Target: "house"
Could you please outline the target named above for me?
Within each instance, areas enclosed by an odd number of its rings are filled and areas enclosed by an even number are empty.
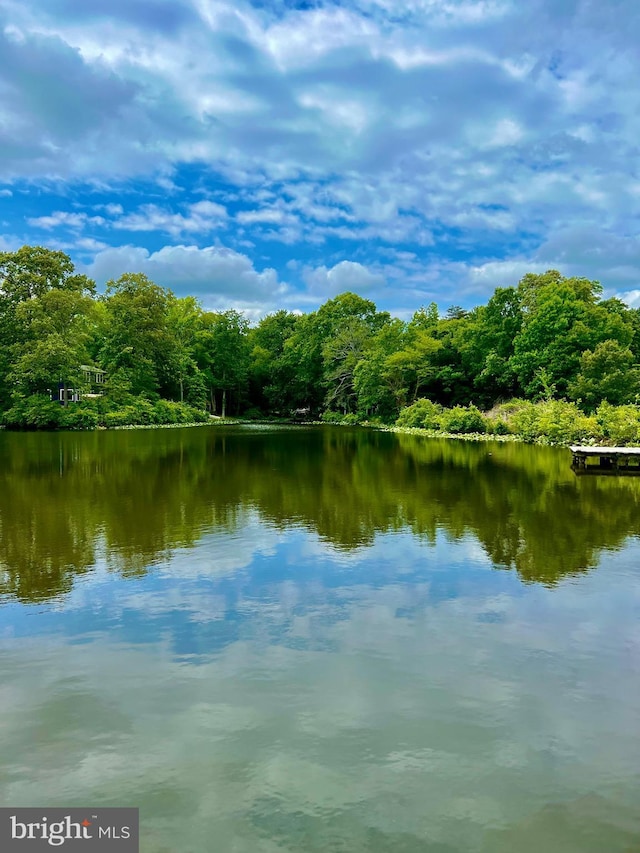
[[[106,372],[102,369],[87,365],[80,365],[80,370],[83,378],[84,384],[83,388],[74,388],[66,386],[66,383],[59,381],[57,391],[51,391],[51,399],[62,404],[73,402],[78,402],[82,398],[93,398],[101,396],[102,392],[101,388],[104,384],[106,376]]]
[[[91,387],[97,386],[101,386],[104,384],[106,375],[105,371],[99,368],[86,365],[80,365],[80,369],[82,373],[85,383]]]

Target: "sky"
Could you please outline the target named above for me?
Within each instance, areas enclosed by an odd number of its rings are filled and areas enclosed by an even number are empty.
[[[253,319],[279,308],[309,311],[346,289],[403,318],[434,300],[442,311],[453,304],[468,308],[485,302],[497,286],[515,286],[524,273],[551,269],[600,281],[607,296],[615,295],[640,308],[640,3],[633,0],[312,0],[5,0],[0,4],[0,252],[28,244],[63,250],[100,286],[126,272],[142,272],[179,295],[193,294],[210,310],[240,309]]]

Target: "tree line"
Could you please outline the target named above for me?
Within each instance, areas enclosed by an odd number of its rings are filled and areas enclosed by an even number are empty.
[[[565,277],[555,270],[525,275],[515,287],[497,288],[487,303],[468,311],[454,305],[441,315],[435,303],[419,308],[407,322],[394,317],[358,295],[344,292],[306,315],[279,309],[253,325],[238,311],[206,311],[193,296],[179,297],[139,273],[127,273],[107,283],[105,294],[98,295],[94,282],[77,272],[65,253],[29,245],[0,255],[0,406],[6,423],[19,423],[30,411],[37,426],[37,412],[50,411],[51,389],[83,387],[82,365],[94,365],[107,372],[101,401],[83,400],[83,408],[139,411],[143,419],[153,412],[202,412],[220,415],[289,416],[302,409],[314,417],[324,414],[393,423],[403,409],[423,397],[445,407],[474,405],[484,410],[510,398],[576,401],[589,414],[604,401],[614,405],[638,403],[640,392],[640,309],[632,309],[616,298],[603,299],[600,283],[583,278]]]

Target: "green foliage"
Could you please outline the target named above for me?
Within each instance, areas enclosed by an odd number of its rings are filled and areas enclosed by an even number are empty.
[[[599,434],[599,426],[595,418],[586,415],[573,403],[561,400],[549,400],[536,403],[525,402],[514,412],[509,421],[510,431],[527,441],[543,440],[550,444],[565,444],[593,439]]]
[[[170,382],[172,369],[175,365],[175,340],[171,333],[170,310],[174,300],[173,295],[157,285],[142,274],[127,273],[115,281],[108,281],[105,302],[107,311],[105,333],[100,352],[100,361],[109,374],[117,372],[126,377],[133,395],[159,391],[162,385]]]
[[[473,405],[468,406],[456,406],[450,409],[445,409],[442,413],[440,420],[441,429],[446,432],[455,433],[482,433],[486,432],[486,424],[481,412]]]
[[[223,418],[228,414],[227,409],[232,393],[235,397],[237,411],[246,387],[250,362],[250,356],[247,337],[248,322],[238,311],[230,310],[221,313],[205,312],[202,317],[202,326],[198,334],[196,353],[196,360],[207,386],[212,413],[219,411]]]
[[[4,414],[3,421],[7,427],[21,429],[57,429],[60,425],[62,408],[59,403],[51,401],[49,395],[35,394],[17,400],[11,408]]]
[[[338,412],[329,410],[324,412],[321,417],[321,420],[325,423],[331,424],[352,425],[357,425],[359,422],[359,417],[354,413],[345,414]]]
[[[506,421],[499,418],[492,419],[494,418],[485,417],[486,430],[488,434],[501,436],[510,434],[509,424]]]
[[[525,275],[516,288],[497,288],[487,304],[468,311],[454,305],[442,317],[434,303],[417,311],[408,323],[395,319],[355,293],[342,293],[305,316],[281,310],[262,319],[253,329],[238,311],[205,312],[194,297],[179,298],[140,273],[128,272],[108,284],[104,297],[96,297],[93,282],[76,272],[68,255],[38,247],[24,247],[16,252],[0,254],[0,409],[7,424],[32,428],[90,428],[93,423],[119,425],[187,422],[203,416],[203,412],[240,415],[247,410],[283,417],[302,407],[314,414],[326,408],[334,422],[373,420],[461,433],[487,431],[498,436],[510,432],[530,440],[560,442],[588,434],[607,440],[635,441],[633,408],[615,416],[598,406],[603,402],[624,406],[640,402],[640,312],[615,298],[603,300],[600,283],[581,278],[566,278],[557,271]],[[49,393],[61,384],[84,393],[96,389],[84,384],[83,363],[107,370],[101,399],[62,407],[50,406]],[[497,401],[518,395],[527,399],[496,408]],[[491,411],[485,418],[472,404]],[[173,408],[176,400],[187,408]]]
[[[409,427],[414,427],[445,432],[466,434],[473,433],[483,433],[487,431],[487,425],[480,411],[474,406],[455,406],[451,408],[445,408],[427,399],[421,399],[402,410],[396,422],[398,426]]]
[[[443,407],[428,399],[424,399],[415,400],[415,402],[401,411],[396,422],[398,426],[428,429],[440,429],[441,423],[441,416],[443,411]]]
[[[630,349],[613,340],[607,340],[598,344],[593,351],[589,350],[583,352],[580,361],[580,371],[576,379],[569,387],[569,394],[575,400],[579,400],[589,411],[593,411],[602,400],[617,405],[634,401],[640,394],[640,368],[634,365],[634,356]]]
[[[565,278],[553,269],[540,276],[529,274],[524,277],[518,288],[524,313],[522,327],[514,343],[514,352],[511,364],[527,396],[565,394],[580,370],[582,354],[587,350],[594,350],[599,343],[608,340],[616,341],[625,349],[634,335],[631,321],[621,315],[617,305],[597,302],[602,289],[599,283],[579,278]]]
[[[595,417],[604,438],[611,444],[621,446],[640,443],[640,405],[630,405],[614,406],[604,401],[597,409]]]
[[[70,406],[62,407],[54,403],[60,410],[60,420],[59,425],[61,429],[80,430],[95,429],[99,424],[100,419],[98,412],[92,408],[77,404]]]
[[[44,395],[33,395],[17,400],[15,404],[3,417],[3,424],[15,429],[67,429],[71,430],[94,429],[99,426],[110,427],[118,427],[140,425],[159,425],[187,423],[203,423],[209,420],[208,414],[203,410],[194,408],[186,404],[164,400],[159,400],[154,403],[143,398],[133,398],[129,404],[111,408],[105,399],[83,401],[63,406]]]

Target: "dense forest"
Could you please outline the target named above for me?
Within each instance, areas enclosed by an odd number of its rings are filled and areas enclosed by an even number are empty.
[[[487,303],[468,311],[453,305],[441,316],[435,303],[418,308],[408,322],[397,319],[354,293],[342,293],[307,315],[278,310],[253,325],[238,311],[207,312],[193,296],[180,298],[140,273],[125,273],[98,295],[94,282],[76,272],[68,255],[39,246],[0,254],[0,409],[8,426],[73,427],[203,420],[211,415],[285,418],[302,411],[312,418],[362,420],[391,424],[401,416],[407,425],[426,426],[445,411],[486,412],[507,401],[573,401],[588,419],[610,404],[636,410],[640,392],[640,309],[632,309],[616,298],[603,299],[600,283],[581,278],[566,278],[556,271],[525,275],[515,287],[497,288]],[[99,389],[88,387],[86,366],[104,370],[104,383]],[[67,403],[67,388],[80,390],[80,403]]]

